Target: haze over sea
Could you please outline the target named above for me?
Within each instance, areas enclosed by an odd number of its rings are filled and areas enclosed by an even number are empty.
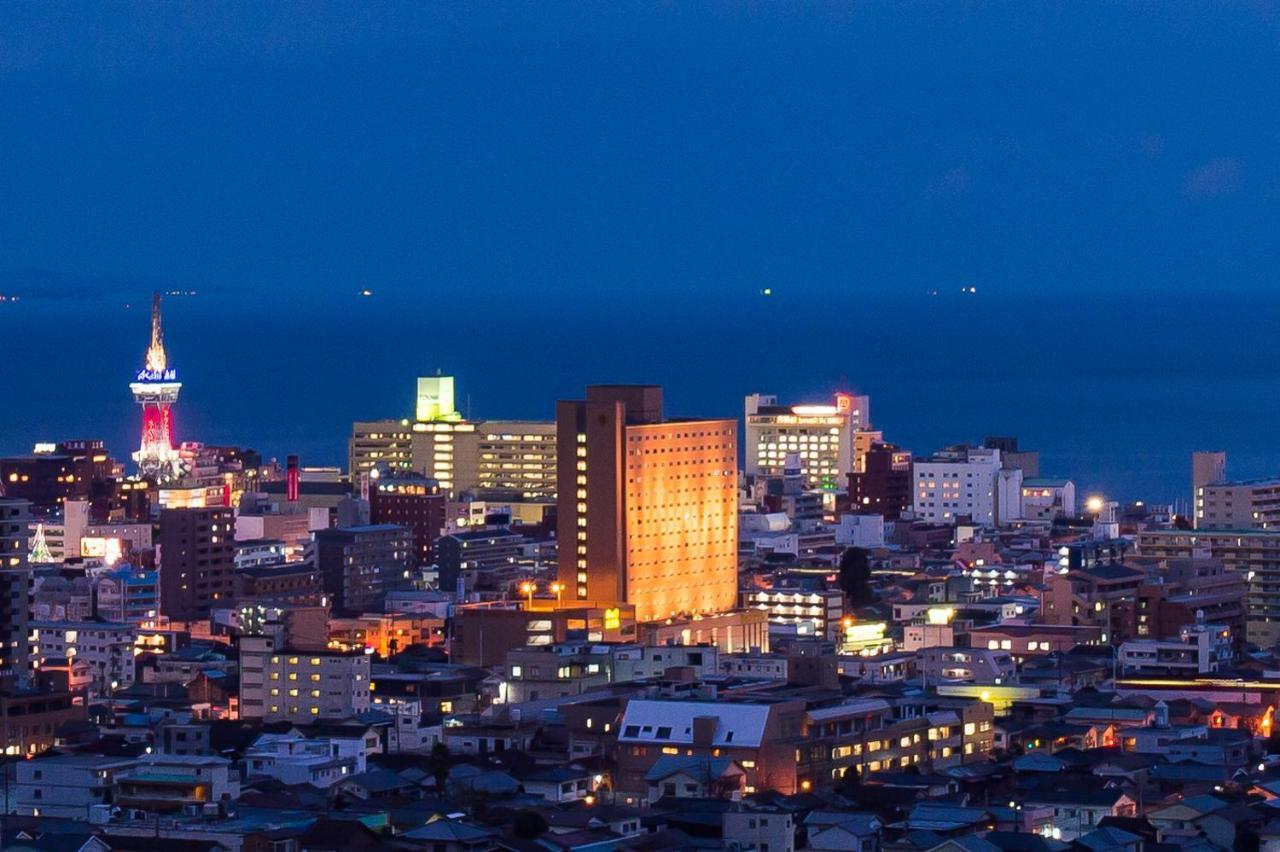
[[[440,371],[457,376],[460,404],[478,418],[552,419],[555,399],[580,395],[585,383],[652,382],[665,385],[670,415],[741,416],[744,393],[776,392],[784,402],[821,401],[839,387],[870,394],[873,419],[888,439],[920,453],[990,435],[1013,435],[1042,454],[1042,474],[1073,477],[1083,493],[1165,502],[1189,497],[1189,453],[1195,449],[1226,449],[1233,478],[1280,474],[1275,451],[1280,420],[1280,300],[1242,297],[1017,297],[943,292],[939,296],[816,298],[777,286],[771,298],[749,288],[731,298],[657,295],[638,289],[630,299],[588,294],[573,298],[530,290],[518,299],[461,290],[449,295],[298,298],[263,302],[244,292],[175,297],[165,302],[166,343],[185,386],[174,414],[178,439],[253,446],[270,457],[298,451],[306,465],[343,465],[352,420],[410,415],[414,376]],[[0,306],[0,332],[10,365],[0,373],[0,397],[8,402],[0,424],[0,453],[28,452],[35,441],[102,436],[118,459],[136,449],[138,413],[126,387],[142,358],[148,335],[145,291],[128,308],[115,296],[80,300],[29,299]]]

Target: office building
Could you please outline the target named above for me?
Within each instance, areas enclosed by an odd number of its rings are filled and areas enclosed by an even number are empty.
[[[29,621],[33,590],[32,576],[28,562],[28,540],[29,504],[26,500],[13,498],[0,498],[0,644],[0,684],[26,680],[30,670]]]
[[[372,476],[369,485],[369,506],[371,523],[396,525],[409,529],[412,535],[412,557],[415,566],[430,565],[434,560],[434,544],[445,528],[447,499],[438,482],[434,479],[415,474],[384,472],[384,468],[373,468],[377,476]]]
[[[230,508],[177,508],[161,510],[159,528],[160,612],[174,621],[190,621],[208,618],[212,606],[229,600],[233,591],[233,577],[235,565],[234,514]]]
[[[788,454],[795,454],[798,458],[806,487],[835,490],[843,487],[847,475],[853,470],[854,433],[869,426],[869,397],[839,393],[832,404],[782,406],[774,395],[752,394],[745,397],[746,451],[745,473],[750,476],[782,476]]]
[[[500,499],[552,503],[556,497],[556,434],[554,422],[497,420],[468,421],[454,407],[453,377],[419,378],[415,418],[355,422],[349,445],[349,470],[356,483],[380,464],[394,471],[414,472],[435,479],[446,494],[454,496],[466,494],[482,499]]]
[[[334,609],[355,612],[377,607],[387,591],[411,587],[414,577],[413,538],[409,528],[382,523],[358,526],[326,529],[316,532],[308,552],[308,561],[321,572],[324,591],[331,597]]]
[[[585,400],[558,402],[557,410],[559,473],[558,530],[559,580],[575,603],[630,603],[641,621],[682,613],[719,612],[734,607],[737,595],[737,472],[736,425],[733,420],[663,420],[661,389],[655,386],[589,386]]]

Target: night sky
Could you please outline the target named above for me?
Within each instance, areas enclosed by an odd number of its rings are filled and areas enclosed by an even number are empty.
[[[198,291],[167,303],[170,353],[187,381],[176,412],[179,439],[249,444],[275,456],[302,451],[306,463],[343,464],[351,420],[409,413],[414,375],[450,372],[477,416],[542,418],[589,382],[652,381],[667,385],[671,413],[732,417],[753,390],[811,402],[842,388],[870,393],[876,426],[915,452],[1006,433],[1045,453],[1045,474],[1074,476],[1084,489],[1149,499],[1186,497],[1191,449],[1228,449],[1232,475],[1273,475],[1280,408],[1277,273],[1280,250],[1280,4],[1086,1],[1055,3],[261,3],[0,3],[0,293],[24,297],[0,306],[0,340],[24,368],[0,371],[0,452],[27,451],[35,440],[103,436],[120,459],[136,447],[137,413],[126,388],[146,345],[145,299],[152,289]]]
[[[1277,263],[1276,204],[1280,191],[1280,14],[1276,3],[1167,3],[410,3],[394,4],[296,3],[5,3],[0,11],[0,280],[21,285],[13,270],[48,270],[69,288],[146,290],[133,280],[291,300],[348,294],[361,287],[423,299],[451,298],[462,288],[555,299],[589,287],[596,296],[632,293],[755,294],[764,284],[796,293],[912,292],[974,284],[989,293],[1272,291]]]

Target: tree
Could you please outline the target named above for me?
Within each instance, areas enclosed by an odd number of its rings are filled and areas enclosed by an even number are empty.
[[[446,786],[451,763],[450,754],[446,745],[441,741],[437,741],[432,748],[428,761],[428,767],[436,782],[437,795],[442,796],[446,795]]]
[[[839,564],[839,586],[844,591],[850,607],[860,607],[874,602],[875,597],[871,589],[871,573],[870,550],[851,546],[844,551]]]
[[[512,831],[515,836],[522,839],[533,840],[545,833],[549,830],[549,825],[543,816],[534,810],[522,809],[515,814],[512,823]]]

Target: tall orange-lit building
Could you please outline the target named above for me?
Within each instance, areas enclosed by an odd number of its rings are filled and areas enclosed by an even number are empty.
[[[735,420],[663,420],[661,387],[642,385],[588,386],[586,399],[557,403],[559,578],[564,602],[604,605],[623,602],[634,605],[638,621],[664,618],[675,613],[721,612],[734,608],[737,596],[737,424]]]

